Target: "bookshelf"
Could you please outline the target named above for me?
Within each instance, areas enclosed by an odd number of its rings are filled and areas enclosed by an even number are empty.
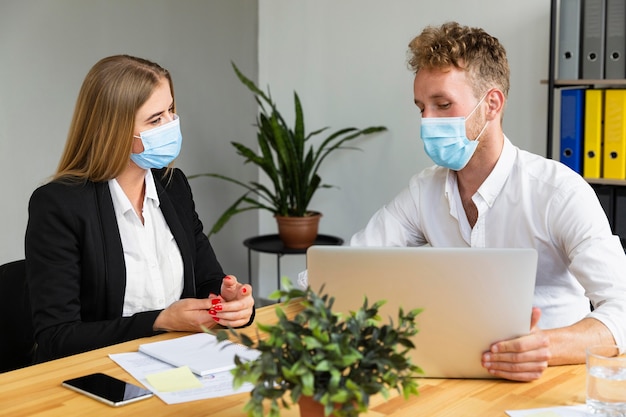
[[[578,87],[609,89],[615,88],[626,89],[626,72],[624,78],[614,79],[603,79],[599,78],[589,79],[558,79],[557,70],[559,17],[560,0],[551,0],[550,12],[549,57],[548,79],[539,81],[548,86],[547,127],[546,154],[547,158],[553,158],[553,150],[560,137],[555,138],[555,122],[558,122],[560,114],[556,111],[556,93],[565,88]],[[613,233],[620,237],[622,244],[626,249],[626,180],[603,178],[584,178],[593,187],[608,217]],[[579,53],[583,55],[581,40]]]
[[[615,87],[622,87],[626,86],[626,79],[613,79],[609,80],[605,79],[588,79],[566,80],[559,80],[555,79],[553,82],[554,88],[560,87],[577,86],[602,87],[606,88]],[[548,84],[550,80],[541,80],[541,84]]]

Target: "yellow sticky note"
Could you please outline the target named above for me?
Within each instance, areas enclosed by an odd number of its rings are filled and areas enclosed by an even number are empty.
[[[187,366],[182,367],[176,368],[170,370],[152,374],[146,376],[147,381],[157,390],[161,392],[172,392],[196,388],[200,388],[204,385],[198,380]]]

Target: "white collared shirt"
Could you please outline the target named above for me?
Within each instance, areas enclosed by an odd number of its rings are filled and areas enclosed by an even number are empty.
[[[436,247],[529,247],[537,249],[539,255],[534,304],[542,309],[540,328],[555,328],[570,325],[586,317],[598,319],[608,327],[618,343],[626,343],[626,256],[617,236],[612,235],[607,218],[593,190],[581,177],[559,162],[547,159],[519,149],[506,138],[502,153],[492,172],[472,198],[478,210],[478,218],[473,228],[469,224],[462,205],[455,172],[441,167],[431,167],[412,177],[407,188],[375,214],[364,229],[353,236],[350,244],[354,246],[413,246],[430,245]],[[597,308],[589,313],[589,298]]]
[[[160,204],[151,170],[146,170],[145,181],[145,194],[142,213],[144,220],[143,225],[131,203],[116,179],[108,180],[123,248],[126,271],[126,284],[123,311],[123,316],[130,316],[138,312],[163,309],[181,298],[183,287],[183,266],[182,259],[178,246],[160,209]]]

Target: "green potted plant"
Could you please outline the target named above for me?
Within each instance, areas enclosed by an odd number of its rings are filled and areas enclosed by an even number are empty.
[[[272,294],[272,298],[280,298],[286,303],[297,302],[302,303],[302,309],[293,319],[289,319],[280,306],[275,307],[279,321],[273,325],[258,324],[258,342],[248,336],[233,329],[222,330],[217,333],[218,339],[234,338],[244,345],[261,351],[259,358],[253,361],[236,360],[236,367],[233,371],[234,385],[238,387],[247,382],[254,386],[244,410],[249,416],[260,417],[264,415],[264,403],[269,402],[269,417],[279,417],[280,408],[299,403],[301,414],[325,416],[354,417],[368,409],[370,396],[380,392],[386,399],[391,389],[397,389],[406,398],[417,393],[417,380],[422,370],[410,360],[409,350],[415,347],[410,339],[418,332],[415,319],[421,310],[415,309],[406,313],[400,308],[396,323],[382,324],[377,312],[384,301],[379,301],[369,305],[366,297],[360,309],[344,316],[332,310],[334,299],[328,295],[312,291],[310,287],[305,290],[296,289],[288,279],[284,279],[282,289]],[[319,414],[312,414],[316,407]]]
[[[238,154],[245,158],[244,163],[254,163],[268,176],[271,185],[267,186],[260,182],[252,180],[247,182],[216,173],[197,174],[189,177],[208,176],[228,181],[244,188],[244,192],[232,205],[227,208],[210,229],[209,235],[216,233],[236,214],[253,209],[264,209],[273,213],[279,223],[279,233],[286,247],[297,248],[306,248],[314,241],[317,234],[320,213],[310,210],[309,204],[318,187],[327,188],[332,186],[322,183],[318,171],[325,158],[332,152],[338,149],[355,149],[344,145],[357,138],[386,130],[382,125],[360,129],[352,127],[338,130],[326,137],[316,146],[311,143],[312,139],[328,129],[324,128],[309,133],[305,132],[303,109],[298,95],[294,91],[295,113],[295,125],[290,127],[277,108],[269,93],[264,93],[232,63],[233,68],[238,78],[254,95],[260,109],[256,122],[258,152],[238,142],[231,142]],[[288,241],[288,232],[283,230],[282,220],[293,224],[301,230],[309,230],[309,236],[295,241]],[[313,221],[312,227],[302,226],[301,221]]]

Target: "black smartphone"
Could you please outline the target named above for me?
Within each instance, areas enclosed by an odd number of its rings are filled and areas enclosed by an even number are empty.
[[[120,406],[151,397],[153,395],[151,391],[133,384],[129,383],[102,373],[95,373],[68,380],[62,382],[63,386],[78,392],[114,407]]]

